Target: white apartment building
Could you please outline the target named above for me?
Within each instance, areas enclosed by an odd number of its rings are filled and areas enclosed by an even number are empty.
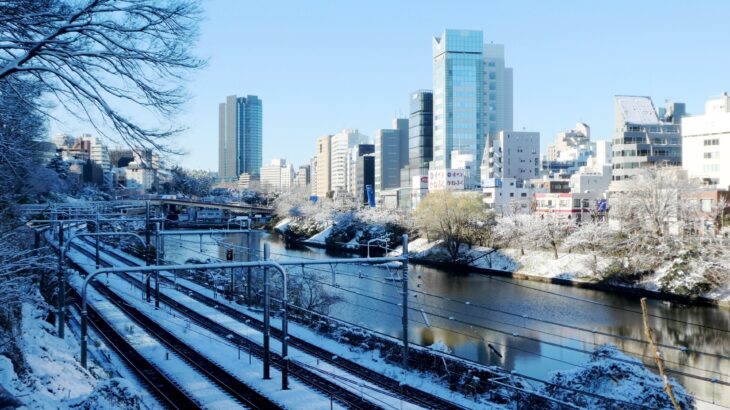
[[[275,158],[271,160],[270,164],[262,166],[260,169],[260,187],[265,192],[275,192],[277,193],[289,191],[292,186],[294,178],[294,170],[292,164],[287,164],[286,159]]]
[[[494,210],[499,214],[525,213],[529,211],[530,204],[534,190],[528,181],[522,181],[515,178],[491,178],[483,181],[482,189],[483,195],[482,200],[486,207]]]
[[[700,115],[682,118],[682,166],[687,171],[690,178],[701,178],[706,184],[715,186],[719,189],[729,189],[730,185],[730,96],[726,92],[720,96],[706,101],[704,114]]]
[[[581,151],[592,150],[590,136],[590,127],[584,123],[580,122],[576,124],[575,128],[567,131],[557,133],[555,136],[555,144],[547,147],[547,157],[548,161],[576,161],[580,155]]]
[[[642,173],[641,168],[656,166],[681,166],[682,154],[682,141],[677,120],[681,117],[681,113],[675,113],[668,117],[660,118],[651,98],[642,96],[615,96],[615,125],[613,141],[613,171],[612,179],[618,183],[611,185],[612,192],[630,188],[621,182]],[[682,105],[673,103],[672,107]]]
[[[369,142],[369,137],[361,133],[356,129],[344,129],[343,131],[331,137],[330,164],[330,190],[337,191],[345,191],[348,185],[347,181],[348,171],[347,173],[348,154],[351,148],[359,144],[365,144]]]
[[[525,181],[538,177],[540,173],[540,136],[539,132],[501,131],[491,138],[485,149],[481,166],[482,183],[492,178],[513,178]]]
[[[144,192],[151,189],[153,187],[155,180],[155,170],[144,166],[136,162],[132,162],[126,167],[125,172],[126,186],[131,189],[139,190]]]
[[[589,193],[602,194],[607,192],[612,179],[612,164],[599,164],[599,160],[594,157],[588,158],[588,165],[579,167],[579,170],[570,177],[570,188],[572,193]]]

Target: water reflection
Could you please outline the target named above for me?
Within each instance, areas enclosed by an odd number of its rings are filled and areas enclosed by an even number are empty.
[[[423,345],[430,345],[438,341],[447,345],[456,355],[485,364],[498,365],[528,375],[546,379],[551,371],[567,369],[587,362],[589,352],[600,344],[611,343],[653,367],[652,353],[644,340],[639,298],[545,283],[496,278],[478,274],[457,274],[431,268],[410,265],[408,270],[411,289],[425,292],[409,299],[414,310],[409,313],[411,341]],[[730,332],[730,310],[703,306],[684,307],[651,300],[648,304],[651,325],[665,358],[667,369],[730,383]],[[346,300],[332,307],[330,314],[334,317],[395,337],[401,336],[400,283],[384,280],[392,274],[383,268],[342,265],[335,267],[337,287],[327,286]],[[210,237],[186,236],[166,238],[165,249],[167,259],[181,262],[190,257],[205,258],[203,254],[225,259],[225,250]],[[260,250],[265,240],[271,244],[271,259],[304,258],[330,258],[322,249],[287,249],[278,238],[261,233],[251,234],[252,247]],[[704,400],[730,406],[730,388],[673,372],[689,391]],[[245,260],[248,256],[245,250],[249,240],[245,234],[237,234],[224,240],[241,248],[234,251],[234,260]],[[308,273],[317,274],[321,281],[332,284],[331,268],[326,266],[306,269]],[[298,267],[292,274],[302,273]]]

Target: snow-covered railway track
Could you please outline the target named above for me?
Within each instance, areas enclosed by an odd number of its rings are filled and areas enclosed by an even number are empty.
[[[322,393],[348,408],[355,409],[367,409],[380,408],[382,407],[362,397],[362,395],[343,387],[295,362],[290,360],[289,364],[290,374],[306,385]],[[160,302],[179,312],[198,326],[211,332],[216,335],[240,346],[257,358],[262,359],[264,355],[262,346],[238,334],[165,295],[160,292]],[[125,303],[123,299],[96,281],[93,286],[111,300],[115,298],[129,310],[134,308]],[[144,289],[144,285],[139,279],[127,274],[118,275],[137,288]],[[274,368],[282,369],[284,361],[279,354],[271,352],[271,363]],[[71,244],[72,248],[90,258],[94,259],[94,254],[82,246]],[[165,331],[151,319],[138,311],[140,319],[144,317],[149,322]],[[119,260],[125,258],[110,252],[102,251],[104,255],[112,256]],[[101,266],[112,266],[109,262],[102,259],[100,262]],[[123,263],[134,265],[131,261],[127,260]],[[77,265],[80,270],[85,269]]]
[[[91,283],[94,289],[127,315],[131,319],[151,335],[180,357],[192,367],[236,400],[248,408],[257,409],[277,409],[281,407],[272,402],[265,396],[250,387],[192,348],[180,339],[163,328],[153,320],[129,304],[122,298],[106,287],[97,283]]]
[[[105,344],[119,356],[128,369],[134,373],[151,394],[161,405],[171,409],[198,409],[202,407],[173,381],[143,356],[99,314],[91,305],[87,305],[88,321],[103,339]],[[81,298],[72,286],[71,296],[77,309],[81,311],[80,302]]]
[[[387,376],[354,362],[341,357],[335,356],[330,352],[314,344],[294,336],[288,335],[290,345],[320,360],[330,364],[379,387],[391,392],[394,396],[430,409],[465,409],[463,407],[430,393],[402,383],[395,379]],[[193,299],[226,315],[245,325],[262,332],[264,327],[263,321],[224,304],[180,283],[175,283],[161,274],[161,281],[179,289]],[[136,265],[134,261],[112,252],[105,253],[123,263],[131,266]],[[271,336],[281,341],[281,330],[271,327]]]

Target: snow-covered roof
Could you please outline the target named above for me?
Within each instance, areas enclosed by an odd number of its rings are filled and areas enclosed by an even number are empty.
[[[620,109],[624,119],[624,122],[635,124],[655,124],[659,123],[659,119],[651,98],[640,96],[616,96],[616,104],[618,109]]]

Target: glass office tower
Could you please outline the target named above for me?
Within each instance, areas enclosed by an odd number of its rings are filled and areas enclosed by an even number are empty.
[[[252,175],[258,175],[262,164],[262,102],[257,96],[249,95],[245,97],[238,97],[234,95],[226,97],[226,102],[219,105],[219,176],[222,181],[235,181],[241,173],[246,173]]]
[[[453,30],[446,30],[442,37],[434,39],[433,45],[434,63],[434,74],[433,107],[434,117],[433,154],[433,167],[437,169],[451,168],[451,151],[457,151],[461,154],[471,154],[476,158],[483,149],[485,133],[483,121],[483,36],[481,31]]]
[[[479,182],[479,166],[489,134],[512,130],[512,70],[504,66],[504,46],[495,44],[484,44],[483,33],[479,31],[449,29],[433,40],[434,87],[433,92],[433,159],[430,169],[449,169],[457,166],[465,168],[473,185]],[[452,164],[452,157],[457,159],[458,164]]]
[[[410,103],[409,126],[408,162],[411,171],[406,180],[410,186],[410,175],[428,175],[428,166],[433,158],[433,93],[429,90],[420,90],[411,93]]]

